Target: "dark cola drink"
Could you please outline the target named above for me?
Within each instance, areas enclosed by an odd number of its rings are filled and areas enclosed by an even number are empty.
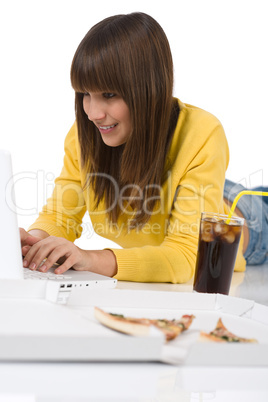
[[[228,224],[226,222],[227,216],[223,215],[203,213],[201,218],[197,258],[194,281],[194,290],[198,292],[213,293],[219,293],[228,295],[230,287],[237,253],[243,225],[244,219],[233,216]]]

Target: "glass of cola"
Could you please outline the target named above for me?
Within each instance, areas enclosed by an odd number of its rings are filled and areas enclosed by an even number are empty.
[[[198,248],[193,289],[198,292],[209,293],[219,293],[228,295],[230,288],[236,258],[240,239],[244,222],[243,218],[232,216],[230,219],[228,216],[215,213],[209,213],[203,212],[201,216]]]

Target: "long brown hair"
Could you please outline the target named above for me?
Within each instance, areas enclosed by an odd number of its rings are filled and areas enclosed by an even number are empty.
[[[96,207],[104,199],[111,223],[116,222],[121,214],[117,197],[119,192],[124,188],[128,188],[128,194],[129,204],[134,210],[132,225],[143,224],[149,219],[159,197],[159,188],[163,179],[166,157],[178,115],[178,105],[172,97],[173,85],[173,64],[169,43],[161,26],[149,15],[142,13],[112,16],[100,22],[91,28],[78,47],[73,59],[71,70],[71,80],[75,93],[75,103],[78,134],[81,150],[82,165],[88,176],[87,184],[93,188],[95,193]],[[83,109],[83,99],[84,93],[93,91],[115,93],[122,96],[130,111],[132,131],[125,144],[117,147],[109,147],[103,141],[97,128],[88,118]],[[114,188],[116,181],[118,188]],[[143,207],[146,200],[146,209]]]

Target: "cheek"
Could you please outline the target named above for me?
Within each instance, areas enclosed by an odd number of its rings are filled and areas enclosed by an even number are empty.
[[[129,108],[125,105],[124,106],[124,107],[122,111],[122,119],[127,127],[130,128],[131,126],[131,120]]]

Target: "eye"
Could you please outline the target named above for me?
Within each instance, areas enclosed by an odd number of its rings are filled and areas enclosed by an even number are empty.
[[[84,91],[83,96],[89,96],[89,93],[87,92],[85,92]]]
[[[103,93],[103,97],[107,99],[110,99],[116,96],[116,94],[114,93],[110,93],[106,92],[108,93]]]

